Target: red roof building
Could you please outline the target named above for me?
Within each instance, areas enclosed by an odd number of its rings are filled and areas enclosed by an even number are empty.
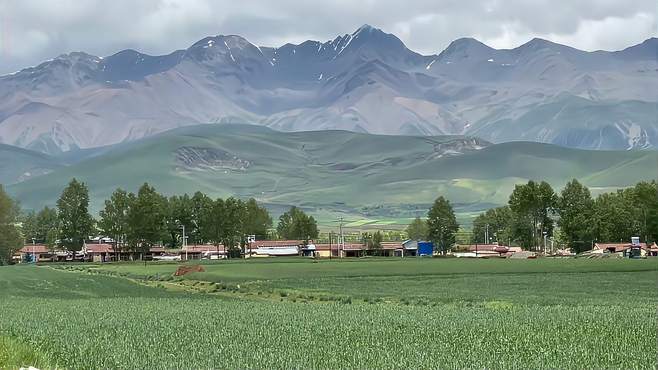
[[[41,254],[46,254],[51,252],[48,250],[47,246],[43,245],[25,245],[25,246],[21,248],[18,252],[18,253],[23,254],[34,254],[32,253]]]

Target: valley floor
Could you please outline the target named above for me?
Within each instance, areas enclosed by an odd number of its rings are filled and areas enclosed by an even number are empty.
[[[173,279],[176,264],[152,264],[17,266],[0,268],[0,369],[31,365],[42,368],[425,368],[655,368],[656,307],[658,303],[658,260],[464,260],[436,259],[311,261],[302,259],[275,259],[244,261],[225,261],[202,265],[205,271]]]

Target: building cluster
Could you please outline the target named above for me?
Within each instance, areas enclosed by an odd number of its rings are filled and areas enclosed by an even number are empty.
[[[144,260],[176,261],[199,260],[205,259],[210,260],[227,258],[228,252],[223,245],[187,245],[177,249],[166,249],[160,246],[152,247],[147,251],[136,252],[124,249],[115,249],[113,244],[98,240],[87,242],[79,252],[72,252],[52,250],[44,245],[26,245],[14,255],[15,262],[63,262],[72,261],[105,262]],[[325,244],[305,243],[300,240],[264,240],[250,242],[242,251],[242,257],[249,258],[287,256],[303,256],[317,258],[333,258],[374,256],[393,257],[431,256],[438,253],[431,242],[421,242],[410,240],[399,242],[384,242],[377,248],[371,248],[361,243]],[[462,258],[537,258],[538,252],[525,251],[518,247],[489,244],[458,245],[450,255]],[[594,243],[592,250],[583,253],[584,256],[595,257],[603,256],[638,257],[658,256],[658,244],[647,245],[633,241],[629,243]],[[568,250],[557,250],[549,255],[556,256],[575,256]]]
[[[593,249],[584,254],[594,257],[599,256],[615,256],[632,258],[645,257],[658,257],[658,244],[654,243],[650,245],[635,243],[595,243]]]
[[[227,258],[228,252],[223,245],[188,245],[175,249],[166,249],[162,247],[153,247],[146,251],[133,251],[114,247],[114,243],[109,243],[100,240],[87,242],[80,251],[74,253],[65,251],[50,250],[47,246],[38,244],[25,246],[14,255],[15,262],[57,262],[76,261],[103,262],[145,260],[164,260],[178,261],[207,259],[211,260]],[[384,242],[377,248],[369,248],[361,243],[324,244],[306,243],[300,240],[264,240],[251,242],[242,249],[242,257],[249,258],[287,256],[302,256],[318,258],[364,257],[369,256],[409,257],[414,256],[431,256],[434,252],[433,244],[428,242],[405,241],[401,242]]]

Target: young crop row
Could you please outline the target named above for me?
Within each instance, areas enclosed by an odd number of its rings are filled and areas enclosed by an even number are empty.
[[[435,306],[311,304],[216,298],[199,294],[172,297],[136,297],[77,299],[26,297],[5,300],[1,303],[0,336],[19,338],[59,366],[72,369],[95,368],[417,368],[439,367],[480,368],[611,368],[648,368],[655,365],[655,307],[644,305],[622,307],[574,306],[516,306],[496,305],[468,308],[447,305]]]

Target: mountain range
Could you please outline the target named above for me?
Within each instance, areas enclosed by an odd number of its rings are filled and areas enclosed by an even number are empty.
[[[103,58],[76,51],[0,78],[0,143],[47,154],[88,150],[142,139],[179,127],[206,124],[246,123],[260,125],[281,131],[345,130],[360,133],[421,136],[456,135],[475,136],[487,142],[533,141],[583,149],[654,149],[658,147],[658,38],[652,38],[623,50],[587,52],[536,38],[514,49],[497,50],[471,38],[457,39],[437,55],[422,55],[409,49],[397,37],[367,25],[353,32],[325,42],[312,41],[275,47],[259,47],[236,35],[205,37],[184,50],[161,56],[152,56],[127,49]]]

